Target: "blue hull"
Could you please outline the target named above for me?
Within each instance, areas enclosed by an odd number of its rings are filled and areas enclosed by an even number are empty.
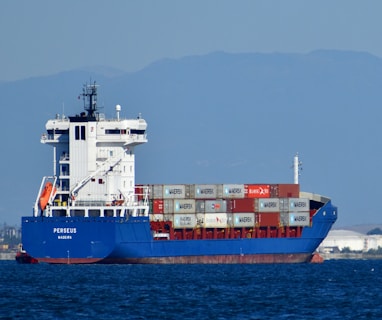
[[[64,217],[22,217],[23,246],[30,255],[42,262],[55,263],[296,263],[310,261],[312,254],[326,236],[337,218],[337,208],[329,201],[312,217],[312,227],[304,227],[300,238],[248,238],[204,240],[153,240],[148,217],[131,217],[127,220],[123,218],[104,217],[100,218]]]

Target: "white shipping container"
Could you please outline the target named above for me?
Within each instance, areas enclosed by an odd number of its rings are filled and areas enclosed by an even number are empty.
[[[195,200],[193,199],[181,199],[177,200],[173,200],[174,204],[173,206],[174,208],[174,213],[195,213],[196,211]]]
[[[195,207],[196,205],[196,212],[199,213],[205,213],[205,200],[196,200]]]
[[[196,213],[197,220],[197,224],[199,227],[208,228],[225,228],[229,227],[230,217],[232,216],[231,214],[223,213],[209,213],[201,214],[203,213],[198,213],[197,215]]]
[[[173,224],[174,218],[174,214],[172,213],[170,214],[164,214],[163,217],[164,221],[171,221]]]
[[[174,201],[171,199],[165,199],[167,200],[163,200],[163,212],[166,214],[173,214],[174,212]]]
[[[222,213],[227,212],[227,204],[226,200],[206,200],[204,201],[205,205],[205,213]]]
[[[186,198],[186,186],[181,184],[177,185],[164,185],[163,188],[163,198],[168,199],[172,199],[176,198],[178,199],[182,199]]]
[[[280,198],[279,201],[280,211],[289,211],[289,202],[288,198]]]
[[[300,212],[309,211],[310,207],[310,203],[309,199],[301,198],[288,198],[288,211]]]
[[[213,185],[201,184],[199,185],[195,185],[191,186],[190,191],[190,197],[196,199],[209,199],[218,198],[218,189],[217,185]]]
[[[185,187],[185,198],[188,198],[186,199],[191,198],[191,199],[194,197],[191,197],[191,193],[190,193],[193,186],[194,185],[186,184]]]
[[[223,187],[223,197],[226,198],[244,198],[245,196],[245,188],[244,184],[224,184]]]
[[[173,223],[174,228],[192,228],[196,227],[197,220],[196,219],[196,215],[194,214],[174,214]]]
[[[260,199],[255,199],[255,210],[258,212],[279,212],[280,210],[280,203],[279,198],[258,198]]]
[[[233,216],[233,226],[236,227],[251,227],[255,226],[255,214],[253,213],[234,213]]]
[[[150,199],[162,199],[163,197],[163,185],[162,185],[154,184],[156,185],[151,185],[149,189],[150,194],[149,195]]]
[[[309,226],[310,224],[310,213],[308,212],[284,212],[280,214],[280,218],[281,222],[284,226]]]
[[[154,214],[152,213],[149,215],[150,221],[164,221],[164,215],[162,214]]]
[[[217,198],[219,199],[223,198],[223,184],[216,184],[217,192]]]

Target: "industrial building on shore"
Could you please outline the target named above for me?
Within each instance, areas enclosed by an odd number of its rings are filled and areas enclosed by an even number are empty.
[[[361,252],[368,252],[371,250],[377,250],[382,247],[382,235],[371,235],[363,234],[358,232],[347,230],[331,230],[328,235],[321,244],[317,250],[321,253],[339,253],[344,251]]]

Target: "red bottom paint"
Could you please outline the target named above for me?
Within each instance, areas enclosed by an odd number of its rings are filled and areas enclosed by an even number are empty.
[[[100,262],[102,263],[118,263],[141,264],[244,264],[289,263],[297,263],[310,262],[312,255],[308,253],[302,254],[267,254],[245,255],[227,255],[205,256],[186,256],[178,257],[138,258],[130,259],[106,260]]]
[[[103,259],[97,258],[39,258],[39,261],[42,262],[52,264],[93,264],[101,261]]]
[[[267,254],[245,255],[226,255],[204,256],[193,256],[171,257],[138,258],[107,258],[102,260],[98,259],[54,259],[46,258],[40,259],[40,261],[55,264],[89,264],[93,263],[110,264],[262,264],[285,263],[306,263],[310,262],[312,258],[312,254],[306,253],[300,254]]]

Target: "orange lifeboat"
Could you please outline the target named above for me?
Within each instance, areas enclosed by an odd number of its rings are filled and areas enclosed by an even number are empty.
[[[45,185],[40,197],[39,201],[41,210],[44,211],[49,201],[50,196],[52,192],[53,186],[51,182],[47,182]]]

